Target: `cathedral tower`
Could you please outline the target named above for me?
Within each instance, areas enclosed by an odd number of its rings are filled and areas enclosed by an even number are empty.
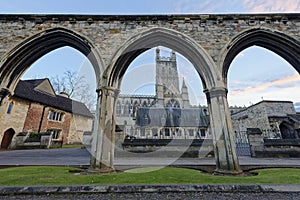
[[[179,77],[177,67],[176,55],[174,51],[171,52],[170,57],[162,57],[160,54],[160,50],[158,47],[156,50],[156,91],[158,103],[158,107],[164,107],[168,106],[177,107],[182,107],[180,106],[181,100],[181,95],[179,87]]]

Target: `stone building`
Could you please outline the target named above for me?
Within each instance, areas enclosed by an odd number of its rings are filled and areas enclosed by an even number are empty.
[[[264,100],[237,112],[231,114],[233,124],[233,128],[239,139],[244,138],[245,141],[247,136],[246,133],[247,129],[252,128],[259,128],[262,132],[264,138],[273,139],[296,139],[300,138],[299,132],[300,124],[300,114],[297,114],[294,107],[293,102],[287,101],[268,101]]]
[[[197,138],[202,139],[207,138],[211,138],[208,129],[209,124],[207,107],[192,107],[189,100],[189,92],[184,80],[180,89],[179,76],[177,66],[176,55],[174,51],[170,52],[170,57],[164,57],[160,56],[160,49],[156,47],[156,74],[155,95],[129,95],[121,94],[118,99],[116,105],[116,119],[118,127],[122,127],[124,131],[123,136],[127,135],[139,138],[162,139],[193,139]]]
[[[4,105],[0,107],[0,134],[1,148],[5,149],[8,148],[14,136],[21,132],[32,133],[51,132],[52,140],[61,142],[65,144],[81,143],[84,130],[85,131],[92,131],[93,116],[84,104],[73,100],[69,98],[64,94],[56,95],[49,80],[47,79],[35,79],[33,80],[20,80],[16,87],[14,93]]]

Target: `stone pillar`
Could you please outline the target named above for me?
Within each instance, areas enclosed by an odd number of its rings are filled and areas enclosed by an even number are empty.
[[[240,168],[237,156],[234,138],[234,134],[227,100],[227,88],[213,88],[213,89],[205,91],[207,98],[208,105],[210,116],[210,122],[211,130],[213,137],[214,150],[216,162],[216,173],[227,174],[237,174],[242,172],[241,168]]]
[[[119,90],[109,87],[103,87],[97,90],[98,94],[97,109],[98,110],[94,125],[93,136],[91,150],[91,156],[90,167],[91,171],[97,172],[101,173],[114,172],[114,162],[113,164],[114,159],[115,131],[115,126],[116,124],[114,116],[115,109],[115,105],[118,93]]]

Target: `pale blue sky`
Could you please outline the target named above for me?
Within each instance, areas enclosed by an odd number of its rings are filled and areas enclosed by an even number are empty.
[[[300,3],[299,0],[1,0],[0,13],[60,13],[91,14],[155,14],[178,13],[233,13],[266,12],[299,12]]]
[[[106,0],[4,0],[0,0],[0,14],[28,13],[45,14],[49,13],[66,14],[163,14],[218,13],[236,13],[289,12],[300,12],[300,0],[193,0]],[[268,100],[291,100],[295,102],[300,102],[300,93],[298,92],[300,88],[300,78],[295,77],[296,71],[285,61],[273,53],[257,47],[253,47],[240,53],[233,62],[229,72],[229,92],[228,97],[230,105],[248,105],[259,101],[263,99]],[[93,74],[90,66],[84,64],[86,61],[85,57],[81,54],[69,48],[62,48],[51,53],[36,62],[30,69],[24,78],[40,78],[46,76],[50,77],[60,73],[68,69],[79,70],[81,75],[88,76],[90,81],[91,79],[89,74]],[[193,77],[192,73],[193,69],[187,61],[179,56],[178,66],[185,70],[179,70],[182,76],[188,76],[188,85],[195,90],[199,91],[198,87],[197,77]],[[151,52],[148,52],[146,56],[138,58],[133,64],[136,69],[151,65],[153,66],[154,58]],[[205,99],[203,93],[195,92],[196,104],[205,104]]]

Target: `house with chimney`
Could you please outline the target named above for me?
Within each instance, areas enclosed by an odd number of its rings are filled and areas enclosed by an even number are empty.
[[[56,94],[48,78],[43,79],[20,80],[15,89],[14,94],[0,106],[0,135],[1,149],[6,149],[11,148],[12,141],[18,134],[26,137],[30,137],[30,133],[48,133],[51,137],[51,142],[58,142],[62,144],[73,144],[82,143],[83,132],[92,131],[93,121],[93,116],[86,106],[82,103],[71,99],[64,93]]]

